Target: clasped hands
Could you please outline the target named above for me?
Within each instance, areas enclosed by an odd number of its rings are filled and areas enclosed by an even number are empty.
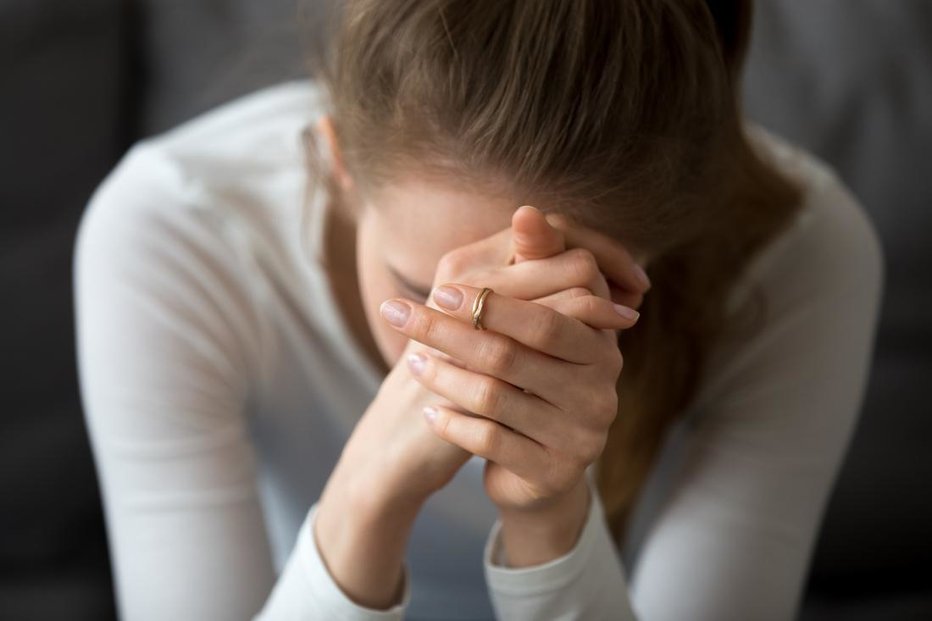
[[[631,255],[619,242],[588,229],[571,225],[563,216],[547,216],[525,205],[514,213],[511,228],[446,254],[438,267],[432,294],[425,305],[400,297],[411,311],[401,327],[387,322],[410,339],[405,355],[412,378],[443,399],[425,408],[425,419],[435,436],[487,460],[484,480],[487,495],[503,511],[532,511],[553,506],[581,485],[586,468],[600,456],[617,411],[616,381],[624,365],[615,332],[635,325],[636,311],[651,283]],[[481,331],[472,327],[471,304],[484,286],[494,290],[486,297]],[[505,266],[503,250],[511,257]]]

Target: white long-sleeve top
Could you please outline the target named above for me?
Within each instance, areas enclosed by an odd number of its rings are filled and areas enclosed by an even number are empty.
[[[498,515],[482,489],[482,459],[471,458],[446,487],[430,498],[415,522],[404,564],[404,598],[388,611],[358,606],[341,591],[322,563],[312,529],[319,496],[356,422],[382,383],[340,314],[320,259],[322,199],[311,203],[306,253],[300,237],[306,178],[299,135],[326,108],[321,89],[302,80],[272,87],[226,104],[161,135],[137,142],[97,189],[82,218],[74,249],[75,314],[81,396],[103,495],[119,611],[123,619],[319,619],[330,620],[625,619],[662,620],[789,619],[796,613],[819,521],[858,416],[872,349],[883,282],[883,253],[875,231],[860,205],[825,164],[750,123],[748,131],[765,155],[806,186],[805,206],[796,221],[751,261],[732,297],[734,304],[759,285],[769,306],[764,329],[752,337],[717,346],[695,402],[672,429],[638,503],[623,546],[612,539],[596,492],[578,543],[568,554],[536,567],[512,568],[502,565]]]

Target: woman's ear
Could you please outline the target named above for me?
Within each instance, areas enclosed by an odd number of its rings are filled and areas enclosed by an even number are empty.
[[[353,181],[345,167],[330,116],[326,114],[320,116],[317,122],[317,129],[319,134],[324,137],[330,153],[330,160],[334,175],[337,181],[345,191],[351,191],[353,188]]]

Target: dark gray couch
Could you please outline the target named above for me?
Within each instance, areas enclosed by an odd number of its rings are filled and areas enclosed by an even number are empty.
[[[238,94],[302,74],[293,0],[82,0],[0,0],[0,218],[0,275],[3,294],[2,423],[0,443],[0,617],[22,619],[106,619],[114,616],[99,498],[79,405],[75,372],[70,265],[74,230],[90,192],[134,140],[167,128]],[[932,560],[929,436],[932,426],[923,391],[932,378],[932,293],[929,276],[932,266],[932,96],[932,4],[924,0],[821,0],[764,0],[759,3],[753,48],[745,84],[748,115],[829,160],[865,203],[884,241],[888,272],[880,330],[863,417],[828,511],[813,561],[802,619],[932,619],[932,592],[925,573]],[[315,15],[332,2],[302,1],[311,35],[321,26]]]

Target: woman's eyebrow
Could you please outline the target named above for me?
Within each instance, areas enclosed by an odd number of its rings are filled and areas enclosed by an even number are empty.
[[[388,269],[392,276],[402,284],[406,288],[410,291],[419,295],[425,298],[429,297],[432,287],[425,288],[409,281],[399,273],[396,269],[389,265]]]

